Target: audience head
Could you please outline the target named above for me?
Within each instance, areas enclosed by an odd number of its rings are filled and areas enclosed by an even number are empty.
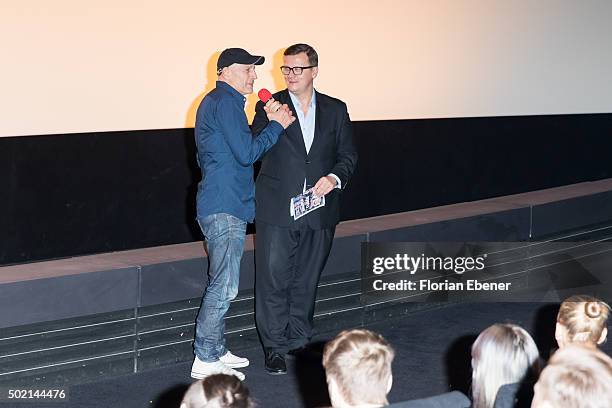
[[[190,386],[185,394],[181,403],[180,408],[249,408],[253,407],[252,401],[249,397],[249,390],[237,377],[223,374],[215,374],[195,382]]]
[[[605,303],[596,298],[585,295],[576,295],[568,298],[561,305],[558,314],[555,335],[558,344],[560,348],[572,343],[580,343],[586,346],[595,347],[605,341],[607,336],[607,330],[606,323],[611,308]]]
[[[534,388],[534,397],[531,408],[612,408],[612,359],[602,352],[594,348],[577,344],[573,344],[558,350],[551,358],[548,364],[542,372]]]
[[[472,347],[472,395],[474,408],[489,408],[493,407],[498,390],[502,385],[522,382],[531,375],[537,375],[539,368],[539,353],[535,343],[527,331],[516,325],[510,324],[494,324],[483,331],[477,338]]]
[[[391,388],[392,382],[392,375],[391,366],[394,356],[394,351],[387,341],[380,335],[371,331],[363,329],[354,329],[341,332],[330,342],[325,347],[323,357],[323,363],[326,373],[330,397],[333,407],[339,408],[359,406],[382,406],[388,404],[387,395]]]

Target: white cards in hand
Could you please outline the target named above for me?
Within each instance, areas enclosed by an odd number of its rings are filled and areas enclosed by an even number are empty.
[[[290,215],[296,220],[309,213],[325,205],[325,197],[323,196],[319,197],[314,194],[314,187],[307,190],[303,193],[295,197],[291,198]]]

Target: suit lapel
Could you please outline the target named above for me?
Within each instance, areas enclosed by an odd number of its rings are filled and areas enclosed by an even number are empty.
[[[324,109],[322,109],[321,102],[321,98],[319,93],[315,90],[316,105],[315,110],[316,115],[315,118],[315,128],[313,140],[311,147],[308,153],[309,157],[315,150],[319,143],[318,142],[321,137],[322,133],[323,113]]]
[[[306,148],[304,142],[304,138],[301,129],[301,125],[298,118],[296,109],[292,102],[291,98],[289,95],[289,91],[285,89],[281,95],[280,102],[288,105],[290,110],[293,112],[296,119],[294,123],[293,123],[286,129],[286,133],[291,144],[306,157],[307,155]]]

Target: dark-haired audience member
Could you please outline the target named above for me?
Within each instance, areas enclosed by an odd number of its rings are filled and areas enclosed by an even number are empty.
[[[542,372],[539,379],[534,388],[534,396],[531,408],[612,408],[612,359],[602,352],[595,348],[574,344],[560,349],[552,356],[548,364]]]
[[[354,329],[341,332],[325,346],[323,357],[323,365],[325,369],[331,403],[334,408],[371,407],[380,407],[388,404],[387,395],[392,385],[392,373],[391,366],[394,356],[394,351],[387,341],[380,335],[365,329]]]
[[[557,318],[555,337],[560,348],[562,348],[569,344],[579,343],[588,347],[596,347],[606,341],[608,331],[606,325],[610,310],[610,307],[602,301],[594,297],[585,295],[577,295],[570,297],[563,302],[560,307]]]
[[[509,324],[494,324],[483,331],[478,337],[472,347],[472,394],[473,408],[493,408],[499,389],[506,384],[517,384],[537,376],[540,366],[538,349],[535,343],[527,331],[517,325]]]
[[[223,374],[215,374],[195,382],[190,386],[185,394],[181,403],[180,408],[251,408],[254,406],[252,401],[249,396],[249,390],[236,376]]]

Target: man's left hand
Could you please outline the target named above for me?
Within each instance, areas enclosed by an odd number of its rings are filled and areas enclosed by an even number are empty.
[[[336,179],[331,176],[325,176],[320,178],[317,182],[314,187],[314,191],[315,195],[319,197],[323,196],[327,194],[334,189],[337,183]]]

